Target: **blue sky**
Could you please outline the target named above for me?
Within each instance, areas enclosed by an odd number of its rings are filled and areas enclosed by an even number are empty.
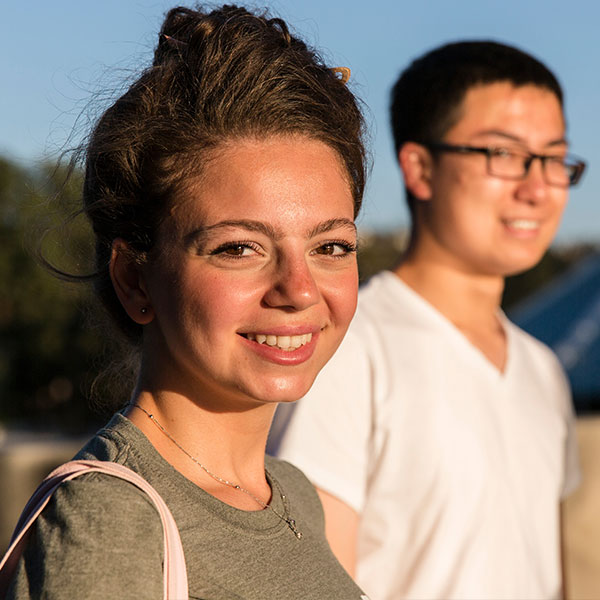
[[[391,229],[407,225],[407,215],[403,203],[401,181],[393,154],[387,113],[390,85],[411,59],[439,44],[459,39],[492,39],[516,45],[542,59],[554,71],[566,90],[566,108],[572,152],[587,159],[589,169],[580,185],[573,190],[558,237],[558,242],[600,241],[600,153],[598,142],[600,135],[600,43],[597,30],[600,23],[600,2],[577,0],[506,0],[499,2],[476,0],[422,0],[410,2],[399,0],[373,0],[364,3],[351,0],[265,0],[250,6],[270,7],[275,14],[284,18],[311,44],[320,48],[331,64],[349,66],[352,70],[351,88],[367,103],[374,165],[367,192],[364,211],[359,221],[362,228]],[[6,0],[2,3],[3,31],[0,41],[0,77],[4,87],[0,99],[0,153],[26,165],[45,155],[52,154],[64,145],[77,117],[95,94],[94,111],[102,108],[106,90],[116,90],[137,67],[148,64],[164,12],[176,3],[164,0]],[[82,117],[77,133],[85,132],[86,120]]]

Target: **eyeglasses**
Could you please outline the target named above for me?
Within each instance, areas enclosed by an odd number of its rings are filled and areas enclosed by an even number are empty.
[[[524,151],[499,147],[476,147],[465,145],[454,145],[441,142],[423,143],[422,145],[434,152],[447,152],[463,154],[484,154],[487,159],[487,171],[489,175],[512,180],[520,180],[525,179],[533,161],[537,159],[541,161],[544,180],[549,185],[560,187],[566,187],[574,185],[579,181],[586,167],[586,163],[570,155],[563,156],[557,155],[542,155]]]

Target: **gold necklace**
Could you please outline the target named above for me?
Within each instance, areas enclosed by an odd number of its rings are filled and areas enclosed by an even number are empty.
[[[286,514],[282,515],[271,506],[263,501],[248,490],[239,485],[219,476],[211,471],[203,464],[178,443],[156,418],[156,417],[141,406],[135,403],[130,403],[130,406],[137,408],[144,412],[148,417],[171,442],[206,473],[212,478],[218,482],[240,491],[251,497],[254,501],[264,509],[269,509],[281,520],[285,522],[297,538],[301,539],[303,535],[296,527],[296,523],[294,519],[287,516],[288,509],[287,504],[287,499],[276,480],[265,468],[265,472],[273,483],[281,497],[284,510]]]

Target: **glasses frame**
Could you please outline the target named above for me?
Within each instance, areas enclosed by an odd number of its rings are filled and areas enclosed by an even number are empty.
[[[545,182],[549,185],[557,187],[568,187],[576,185],[579,181],[586,167],[586,162],[572,155],[565,155],[565,163],[571,170],[568,183],[564,185],[549,180],[546,171],[546,161],[550,159],[555,159],[556,156],[538,154],[524,151],[523,154],[528,156],[524,163],[524,173],[520,176],[499,175],[491,170],[491,157],[500,150],[507,150],[499,146],[491,147],[479,147],[467,145],[456,145],[443,142],[429,142],[421,144],[433,152],[445,152],[463,154],[482,154],[486,156],[486,165],[488,174],[492,176],[510,180],[523,180],[527,177],[530,167],[534,160],[539,159],[542,165],[542,171]]]

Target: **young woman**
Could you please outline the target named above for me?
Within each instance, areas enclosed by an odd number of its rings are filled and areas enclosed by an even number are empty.
[[[191,598],[358,599],[362,594],[332,555],[325,539],[322,509],[314,489],[295,467],[263,455],[275,405],[301,398],[338,345],[354,312],[357,288],[355,217],[361,204],[365,173],[361,114],[343,79],[289,32],[283,21],[254,15],[241,8],[226,6],[209,12],[176,7],[166,15],[152,65],[98,121],[87,148],[84,205],[96,237],[97,293],[119,329],[140,352],[140,367],[135,391],[123,390],[123,407],[77,456],[120,463],[142,475],[165,499],[178,524],[186,559]],[[126,482],[100,474],[90,474],[61,486],[36,524],[11,585],[9,598],[160,598],[162,594],[162,528],[156,512],[144,493]]]

